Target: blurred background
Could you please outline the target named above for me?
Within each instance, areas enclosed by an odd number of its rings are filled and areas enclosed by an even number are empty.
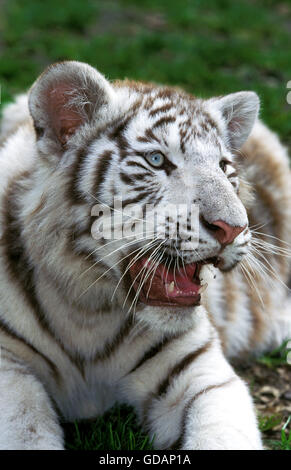
[[[290,0],[178,0],[56,0],[44,1],[36,0],[0,0],[0,80],[2,87],[2,103],[8,101],[15,93],[27,89],[48,64],[65,59],[73,59],[87,62],[96,67],[110,79],[125,77],[183,86],[189,92],[204,97],[248,89],[257,91],[262,101],[262,117],[287,143],[291,144],[291,105],[286,104],[287,83],[291,78],[291,4]]]
[[[12,99],[13,95],[28,89],[44,68],[52,62],[68,59],[84,61],[98,68],[108,79],[127,78],[180,86],[197,96],[208,97],[243,90],[254,90],[259,94],[262,104],[261,116],[291,149],[291,104],[287,104],[287,84],[291,79],[291,0],[285,0],[61,0],[0,0],[0,80],[2,95],[2,105]],[[285,353],[278,350],[258,360],[243,372],[244,379],[250,384],[258,412],[260,429],[264,432],[266,446],[273,449],[291,449],[291,432],[287,435],[285,429],[291,418],[290,369],[286,364]],[[135,415],[130,408],[118,407],[92,424],[73,424],[65,427],[67,449],[150,449],[152,444],[136,423]]]

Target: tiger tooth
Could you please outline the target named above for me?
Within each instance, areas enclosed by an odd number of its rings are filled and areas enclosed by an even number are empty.
[[[173,281],[169,284],[168,285],[168,290],[170,293],[174,291],[174,281]]]
[[[198,290],[198,294],[201,294],[207,289],[208,285],[206,282],[205,284],[201,285],[200,289]]]

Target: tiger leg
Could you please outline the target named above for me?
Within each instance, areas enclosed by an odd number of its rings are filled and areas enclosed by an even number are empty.
[[[43,386],[30,371],[26,365],[5,349],[1,347],[0,366],[0,449],[5,450],[59,450],[63,449],[63,437],[61,428],[58,424],[56,414],[52,407],[48,396]]]
[[[172,341],[166,341],[164,347],[151,357],[148,353],[139,366],[124,378],[121,388],[124,401],[134,406],[144,427],[154,439],[154,448],[159,449],[262,449],[262,445],[252,401],[246,386],[236,374],[223,355],[217,333],[209,321],[205,311],[204,317],[200,319],[200,325],[178,337],[174,337]]]

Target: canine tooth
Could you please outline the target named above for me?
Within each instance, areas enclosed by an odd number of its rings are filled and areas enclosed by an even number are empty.
[[[168,286],[168,290],[170,293],[174,291],[174,281],[172,281]]]
[[[201,285],[200,289],[198,291],[199,294],[201,294],[205,291],[208,286],[208,284],[206,283],[202,285]]]

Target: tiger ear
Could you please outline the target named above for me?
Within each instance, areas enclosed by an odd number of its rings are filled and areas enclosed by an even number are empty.
[[[58,152],[63,151],[69,140],[77,131],[83,125],[97,119],[100,114],[101,109],[110,103],[114,95],[114,90],[106,79],[95,69],[87,64],[74,61],[67,61],[54,64],[48,67],[33,85],[29,93],[29,107],[31,115],[33,119],[37,136],[42,142],[42,147],[46,146],[47,150]]]
[[[247,139],[258,116],[260,104],[258,96],[255,92],[246,91],[244,92],[239,92],[230,94],[223,97],[214,99],[214,103],[212,102],[221,113],[226,125],[227,134],[227,138],[230,146],[235,149],[239,149]]]

